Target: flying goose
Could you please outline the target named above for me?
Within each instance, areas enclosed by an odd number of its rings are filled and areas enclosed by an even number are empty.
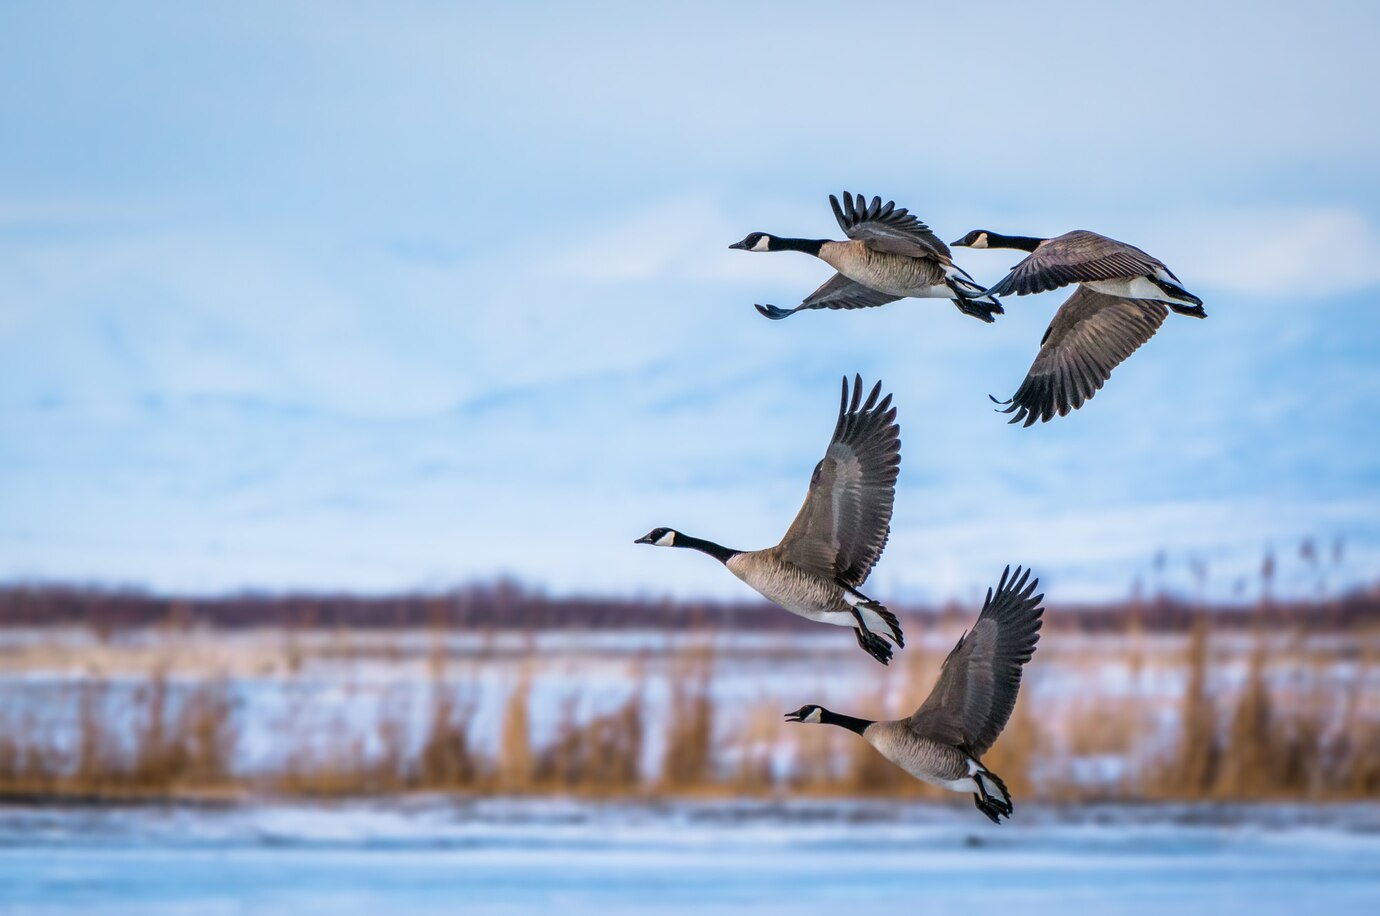
[[[858,590],[879,558],[887,541],[900,462],[899,428],[890,393],[879,400],[882,383],[878,382],[863,402],[861,377],[855,377],[851,392],[845,376],[837,422],[826,454],[814,469],[805,503],[778,546],[754,551],[735,550],[664,527],[654,529],[634,543],[699,550],[724,563],[730,572],[768,599],[791,612],[814,621],[855,628],[858,644],[880,663],[887,664],[893,654],[887,639],[902,647],[905,643],[897,618],[883,606]]]
[[[766,318],[781,319],[805,309],[852,309],[879,306],[907,297],[950,298],[961,312],[991,323],[1003,306],[951,260],[949,249],[926,225],[890,200],[884,206],[878,196],[868,205],[863,196],[844,192],[842,205],[837,197],[829,195],[835,218],[850,241],[816,240],[778,237],[755,231],[729,248],[758,252],[799,251],[815,256],[834,267],[837,273],[791,310],[760,304],[755,306]]]
[[[1041,340],[1040,349],[1023,383],[1005,405],[1004,413],[1015,413],[1009,422],[1029,426],[1079,408],[1108,380],[1112,370],[1157,332],[1171,308],[1182,315],[1206,318],[1200,298],[1188,292],[1164,263],[1133,246],[1081,229],[1048,239],[1003,235],[986,230],[975,230],[953,243],[954,247],[1019,249],[1031,253],[987,292],[994,295],[1038,293],[1071,284],[1079,284],[1072,296],[1060,307]]]
[[[785,716],[789,722],[833,724],[858,733],[890,761],[922,781],[956,792],[973,792],[976,807],[996,824],[1014,809],[1004,782],[982,764],[981,757],[999,737],[1015,706],[1024,664],[1031,659],[1040,635],[1043,595],[1032,595],[1039,580],[1029,581],[1029,570],[1006,568],[994,595],[990,589],[976,625],[961,637],[946,659],[932,693],[907,720],[875,721],[838,714],[817,705],[806,705]]]

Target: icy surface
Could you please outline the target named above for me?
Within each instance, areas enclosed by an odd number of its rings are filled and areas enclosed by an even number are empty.
[[[964,807],[842,802],[622,804],[411,799],[380,803],[84,808],[0,807],[0,911],[17,913],[526,913],[678,913],[699,911],[757,913],[938,912],[1105,913],[1380,913],[1380,807],[1023,807],[1016,820],[997,829]]]

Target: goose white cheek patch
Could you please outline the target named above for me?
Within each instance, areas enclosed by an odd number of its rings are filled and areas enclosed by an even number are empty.
[[[768,251],[769,239],[764,236],[758,240],[750,250],[756,252],[764,252]]]
[[[802,721],[808,723],[820,723],[822,720],[822,713],[820,709],[816,708],[809,713]]]
[[[661,536],[653,545],[667,547],[674,546],[674,532],[668,532]]]

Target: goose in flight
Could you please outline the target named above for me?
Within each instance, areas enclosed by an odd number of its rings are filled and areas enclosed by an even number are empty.
[[[880,381],[863,400],[862,378],[856,376],[851,389],[845,376],[837,422],[824,458],[815,466],[804,505],[778,545],[755,551],[735,550],[664,527],[654,529],[635,543],[697,550],[722,562],[733,574],[768,599],[791,612],[814,621],[855,628],[858,644],[877,661],[887,665],[893,653],[887,639],[902,647],[905,641],[896,616],[859,590],[880,557],[887,541],[900,462],[900,439],[891,394],[881,397]]]
[[[993,295],[1026,295],[1078,284],[1076,291],[1059,308],[1041,340],[1039,350],[1022,384],[1011,398],[1003,402],[1012,422],[1026,426],[1077,410],[1101,388],[1115,368],[1156,333],[1171,309],[1180,314],[1205,319],[1201,299],[1186,290],[1164,263],[1135,247],[1083,229],[1048,239],[1003,235],[986,230],[974,230],[952,244],[956,247],[1017,249],[1030,253],[988,292]]]
[[[884,206],[878,196],[868,204],[863,196],[844,192],[842,201],[830,194],[830,201],[835,217],[849,241],[785,238],[755,231],[729,248],[757,252],[797,251],[816,256],[838,271],[794,309],[784,309],[771,305],[755,305],[763,316],[779,320],[806,309],[852,309],[879,306],[905,298],[950,298],[961,312],[991,323],[1003,310],[1001,304],[952,261],[948,248],[926,225],[890,200]]]
[[[910,718],[891,721],[875,721],[838,714],[817,705],[806,705],[785,716],[789,722],[833,724],[858,733],[890,761],[918,779],[955,792],[972,792],[977,809],[997,824],[1014,811],[1010,795],[1003,781],[983,765],[980,758],[995,742],[1015,707],[1024,665],[1033,657],[1041,626],[1043,595],[1032,595],[1039,583],[1018,566],[1013,576],[1007,566],[994,593],[990,588],[977,622],[959,640],[946,659],[932,693]]]

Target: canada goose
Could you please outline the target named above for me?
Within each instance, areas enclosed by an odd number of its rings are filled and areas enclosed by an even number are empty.
[[[858,733],[890,761],[922,781],[957,792],[973,792],[976,807],[996,824],[1014,809],[1004,782],[982,764],[981,757],[999,737],[1015,706],[1024,664],[1031,659],[1040,635],[1043,595],[1032,595],[1039,580],[1028,581],[1030,573],[1017,567],[1015,574],[1007,567],[994,594],[990,588],[976,625],[961,637],[946,659],[936,683],[928,698],[910,718],[892,721],[874,721],[837,714],[817,705],[807,705],[785,716],[789,722],[834,724]]]
[[[926,225],[890,200],[884,206],[878,196],[868,205],[862,195],[843,194],[843,204],[832,194],[829,199],[838,224],[851,241],[816,240],[783,238],[755,231],[729,248],[757,252],[800,251],[817,257],[835,268],[837,273],[791,310],[760,304],[755,306],[763,316],[777,320],[809,308],[851,309],[879,306],[904,298],[950,298],[961,312],[991,323],[1003,310],[998,300],[986,294],[970,275],[952,263],[949,249]]]
[[[1015,413],[1009,422],[1030,426],[1037,420],[1046,421],[1081,407],[1108,379],[1112,370],[1157,332],[1171,308],[1182,315],[1206,318],[1200,299],[1186,290],[1163,262],[1130,245],[1082,229],[1049,239],[1003,235],[986,230],[974,230],[952,244],[956,247],[1016,249],[1031,252],[988,292],[994,295],[1039,293],[1075,283],[1080,286],[1059,308],[1041,340],[1041,347],[1018,391],[1006,401],[1004,413]]]
[[[664,527],[654,529],[635,543],[699,550],[724,563],[733,574],[768,599],[795,614],[818,622],[854,627],[859,645],[880,663],[887,664],[893,653],[884,636],[902,647],[905,642],[897,618],[883,606],[858,590],[879,558],[887,541],[900,460],[899,428],[890,393],[879,400],[882,385],[878,381],[863,403],[861,377],[855,377],[851,393],[845,376],[838,419],[825,456],[814,469],[805,503],[778,546],[756,551],[735,550]]]

